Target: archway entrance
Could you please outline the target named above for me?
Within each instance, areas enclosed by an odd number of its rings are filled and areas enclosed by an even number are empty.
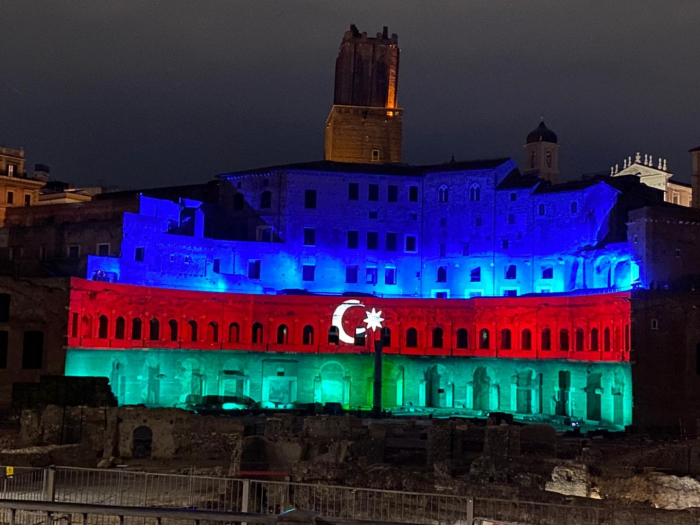
[[[424,406],[436,408],[453,406],[453,384],[450,380],[448,372],[445,366],[441,365],[434,365],[428,369],[425,374],[424,387]]]
[[[152,432],[150,428],[146,426],[140,426],[135,429],[133,433],[132,446],[132,457],[136,459],[150,459],[152,454]]]
[[[602,377],[602,373],[592,373],[588,375],[586,388],[587,406],[587,412],[586,419],[593,421],[600,421],[601,419]]]
[[[492,371],[486,367],[480,367],[475,370],[473,378],[473,408],[476,410],[481,410],[485,411],[498,410],[499,406],[498,393],[498,388],[495,384],[494,375]]]
[[[571,406],[570,400],[571,394],[571,373],[568,371],[559,371],[557,390],[555,397],[556,408],[555,411],[556,415],[565,416],[570,416],[571,414],[570,406]]]

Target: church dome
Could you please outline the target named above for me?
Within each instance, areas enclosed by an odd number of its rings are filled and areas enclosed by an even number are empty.
[[[527,136],[526,143],[542,142],[557,143],[557,135],[551,130],[547,128],[543,120],[535,130],[531,131]]]

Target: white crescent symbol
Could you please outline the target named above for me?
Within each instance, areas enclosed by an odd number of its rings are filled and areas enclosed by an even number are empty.
[[[354,337],[349,336],[344,330],[343,325],[343,316],[348,309],[354,307],[365,307],[359,300],[347,300],[336,308],[332,317],[332,325],[339,329],[339,340],[348,344],[353,344],[355,340]],[[357,329],[357,333],[364,333],[366,329],[364,327]]]

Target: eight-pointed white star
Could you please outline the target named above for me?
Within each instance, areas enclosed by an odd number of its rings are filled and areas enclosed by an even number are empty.
[[[364,321],[367,325],[368,329],[376,330],[378,328],[382,328],[381,322],[385,320],[381,317],[382,311],[377,312],[374,307],[371,311],[366,311],[367,317]]]

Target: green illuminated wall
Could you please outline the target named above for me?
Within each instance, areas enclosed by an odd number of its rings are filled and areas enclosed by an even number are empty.
[[[373,355],[277,354],[227,351],[161,350],[113,350],[69,349],[66,364],[66,375],[108,377],[121,404],[145,404],[153,406],[184,406],[191,395],[244,395],[268,404],[341,402],[346,407],[370,406],[372,400],[373,380]],[[598,363],[566,361],[472,358],[414,358],[384,355],[382,403],[386,407],[427,407],[465,413],[476,413],[495,410],[520,414],[572,415],[591,421],[599,421],[605,426],[631,424],[632,391],[630,363]]]

